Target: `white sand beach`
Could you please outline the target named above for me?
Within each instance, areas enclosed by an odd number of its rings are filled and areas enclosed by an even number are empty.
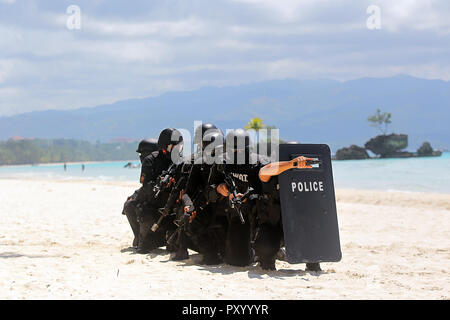
[[[265,272],[258,267],[207,266],[197,264],[201,256],[193,252],[189,260],[181,262],[170,261],[169,255],[162,249],[147,255],[134,254],[130,249],[132,234],[126,218],[121,213],[123,202],[139,185],[125,182],[25,180],[0,179],[0,299],[291,299],[450,299],[450,194],[430,194],[348,190],[337,190],[338,212],[343,260],[337,263],[322,263],[323,273],[304,272],[305,264],[292,265],[277,260],[277,271]]]

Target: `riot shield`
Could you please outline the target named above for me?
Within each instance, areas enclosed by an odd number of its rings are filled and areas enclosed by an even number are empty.
[[[334,185],[332,171],[330,147],[323,144],[280,144],[279,155],[279,161],[289,161],[299,156],[303,156],[320,160],[320,164],[312,166],[314,168],[292,169],[288,170],[279,175],[280,196],[282,212],[282,218],[287,261],[291,263],[336,262],[341,260],[341,254]]]

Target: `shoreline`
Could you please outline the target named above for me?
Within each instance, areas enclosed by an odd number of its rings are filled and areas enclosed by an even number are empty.
[[[0,168],[13,167],[24,167],[41,166],[64,165],[65,162],[67,165],[80,164],[93,164],[100,163],[123,162],[139,162],[139,159],[133,159],[131,160],[113,160],[91,161],[85,161],[63,162],[57,162],[29,164],[18,164],[4,165],[0,165]],[[450,151],[442,151],[442,155],[438,156],[424,156],[402,157],[381,158],[375,157],[371,157],[367,159],[346,159],[342,160],[334,159],[334,155],[332,155],[332,161],[340,162],[349,161],[353,161],[376,160],[402,160],[414,158],[415,159],[439,158],[445,158],[450,157]]]
[[[397,160],[418,159],[423,159],[444,158],[449,158],[450,156],[450,152],[442,152],[442,154],[440,155],[417,155],[406,157],[371,157],[363,159],[336,159],[334,154],[333,156],[332,154],[332,161],[340,162],[351,161],[355,161],[376,160]]]
[[[88,161],[82,162],[84,161],[69,162],[63,163],[65,162],[46,163],[26,164],[1,165],[0,164],[0,168],[4,168],[25,167],[30,167],[51,166],[55,166],[59,165],[64,166],[64,164],[71,165],[92,164],[104,163],[129,162],[139,162],[139,158],[134,160],[114,160],[94,161]]]
[[[80,177],[80,179],[58,179],[41,177],[29,178],[26,179],[21,177],[0,177],[0,181],[11,180],[19,182],[29,182],[55,183],[68,184],[72,183],[76,184],[99,185],[127,186],[140,186],[139,180],[135,182],[126,180],[107,180],[91,179],[87,179],[84,177]]]
[[[442,154],[424,155],[422,155],[414,154],[410,156],[400,156],[380,157],[371,157],[363,159],[356,158],[344,159],[336,159],[335,156],[332,156],[332,160],[335,161],[339,161],[358,160],[381,160],[386,159],[384,160],[401,159],[420,158],[431,158],[442,157],[442,156],[444,152],[440,153]]]

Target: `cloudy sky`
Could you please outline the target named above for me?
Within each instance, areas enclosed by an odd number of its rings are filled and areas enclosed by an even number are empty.
[[[327,78],[341,80],[363,77],[382,77],[406,73],[420,78],[450,80],[450,0],[186,0],[104,0],[68,1],[0,0],[0,116],[47,109],[68,109],[114,102],[122,99],[153,96],[172,90],[189,90],[209,85],[222,86],[274,79],[294,78],[301,79]],[[71,5],[78,6],[81,12],[79,21],[76,11],[68,10]],[[379,21],[380,29],[373,29]]]

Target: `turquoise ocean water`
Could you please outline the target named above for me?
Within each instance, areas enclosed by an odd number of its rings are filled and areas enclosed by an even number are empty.
[[[358,189],[367,189],[391,191],[420,192],[450,193],[450,152],[446,152],[440,157],[424,158],[392,159],[332,161],[335,188]],[[114,162],[85,163],[85,172],[81,168],[81,164],[68,164],[65,172],[62,164],[53,165],[53,164],[33,166],[16,166],[0,167],[0,178],[38,179],[43,178],[68,180],[87,179],[112,181],[116,180],[123,181],[139,181],[140,168],[127,169],[123,167],[129,161],[118,161]],[[133,164],[138,164],[137,159]]]

